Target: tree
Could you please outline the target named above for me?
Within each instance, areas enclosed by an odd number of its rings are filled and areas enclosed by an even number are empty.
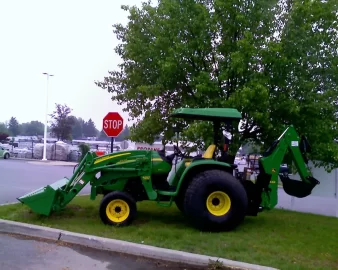
[[[96,128],[95,124],[92,120],[91,117],[86,123],[85,121],[83,128],[83,132],[85,137],[95,137],[97,136],[99,132]]]
[[[90,145],[88,144],[82,143],[79,145],[79,149],[81,153],[81,161],[85,156],[90,150]]]
[[[130,131],[128,125],[125,125],[124,129],[123,130],[115,139],[115,141],[119,141],[120,142],[129,139],[130,133]],[[111,140],[111,138],[107,136],[103,130],[102,129],[99,133],[98,139],[100,140],[109,141]]]
[[[4,133],[9,134],[8,128],[6,124],[4,123],[0,123],[0,133]]]
[[[66,105],[56,104],[55,103],[56,108],[54,112],[50,115],[52,119],[51,124],[51,131],[57,139],[63,141],[69,139],[71,139],[72,127],[74,124],[74,119],[70,114],[72,110]]]
[[[69,116],[74,120],[72,120],[74,123],[72,127],[72,132],[71,132],[73,140],[74,139],[82,139],[84,135],[84,130],[83,132],[85,122],[82,118],[78,118],[74,116]]]
[[[129,21],[126,27],[120,24],[114,25],[114,32],[121,43],[114,49],[123,61],[119,66],[119,70],[110,71],[108,76],[95,84],[112,94],[112,100],[125,107],[124,111],[129,112],[130,119],[138,121],[131,128],[131,138],[151,143],[157,135],[162,133],[164,142],[173,138],[172,126],[175,122],[167,117],[173,109],[180,107],[234,107],[241,111],[243,118],[237,133],[237,125],[230,131],[233,135],[233,154],[237,151],[239,144],[251,141],[261,144],[268,145],[281,134],[286,125],[293,124],[300,133],[305,133],[313,144],[313,158],[338,165],[338,148],[334,140],[338,138],[337,117],[338,75],[337,28],[337,2],[315,0],[306,2],[297,0],[289,1],[254,0],[238,1],[185,0],[177,1],[161,0],[155,8],[150,2],[142,4],[142,8],[123,6],[122,9],[129,12]],[[187,126],[182,135],[186,140],[199,141],[201,145],[209,140],[210,123],[196,124],[182,123]]]
[[[110,141],[110,139],[105,133],[103,130],[101,130],[98,137],[98,140],[106,141]]]
[[[130,135],[130,131],[128,125],[125,125],[125,126],[123,130],[119,135],[120,136],[117,136],[115,140],[118,141],[123,141],[127,139],[128,139],[128,138]]]
[[[20,135],[20,126],[16,118],[15,117],[11,117],[9,121],[8,128],[10,135],[14,137],[18,135]]]
[[[43,135],[44,133],[44,124],[39,121],[29,121],[31,122],[23,123],[20,125],[21,135],[26,136],[36,136]]]

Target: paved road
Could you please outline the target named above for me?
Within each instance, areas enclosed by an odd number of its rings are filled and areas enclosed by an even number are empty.
[[[197,270],[197,269],[179,265],[166,263],[118,254],[106,251],[101,251],[73,245],[59,245],[52,242],[42,242],[22,237],[12,236],[4,234],[0,234],[0,267],[1,270],[47,270],[73,270],[77,269],[96,270],[101,269],[138,270],[148,269],[146,270],[179,270],[183,269],[190,270]]]
[[[0,159],[0,204],[14,202],[18,202],[16,198],[36,189],[54,182],[65,177],[71,177],[73,170],[73,166],[57,166],[45,165],[41,162],[29,162],[22,160],[8,160]],[[88,184],[81,192],[81,194],[90,192],[90,187]]]
[[[56,166],[44,165],[38,162],[33,163],[20,160],[0,160],[0,203],[17,202],[16,198],[36,189],[56,181],[64,177],[71,177],[73,169],[73,166]],[[282,190],[284,189],[279,189],[279,202],[277,206],[278,207],[304,212],[309,212],[331,216],[335,216],[338,208],[337,200],[333,198],[327,198],[311,196],[304,198],[291,200],[293,199]],[[79,193],[81,194],[90,193],[90,186],[88,185]]]

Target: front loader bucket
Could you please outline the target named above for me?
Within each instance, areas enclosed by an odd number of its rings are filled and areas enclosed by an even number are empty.
[[[40,188],[22,196],[16,199],[22,203],[28,206],[34,212],[38,214],[46,215],[46,216],[50,215],[51,211],[55,209],[60,207],[58,199],[62,189],[66,186],[69,181],[70,180],[66,178],[64,178],[50,185]]]
[[[309,196],[311,193],[314,187],[320,183],[318,180],[312,177],[308,177],[309,183],[298,180],[291,179],[287,176],[280,175],[280,178],[283,184],[283,188],[286,193],[291,196],[299,198],[303,198]]]

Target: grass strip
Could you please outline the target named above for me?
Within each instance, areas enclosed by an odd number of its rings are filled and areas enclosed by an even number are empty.
[[[34,214],[28,207],[20,204],[9,205],[0,207],[0,218],[10,220],[56,228],[71,231],[150,245],[219,257],[251,263],[275,267],[281,269],[326,269],[337,269],[338,261],[338,222],[337,218],[277,209],[261,213],[256,217],[247,217],[242,225],[232,232],[216,233],[202,233],[191,226],[176,207],[164,208],[156,205],[156,203],[147,201],[138,203],[138,216],[134,223],[128,227],[117,228],[103,225],[98,214],[98,208],[101,197],[94,201],[90,200],[88,196],[77,196],[62,212],[54,213],[49,217],[45,217]]]

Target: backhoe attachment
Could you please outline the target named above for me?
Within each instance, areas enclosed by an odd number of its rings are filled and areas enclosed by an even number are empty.
[[[313,177],[307,165],[308,161],[306,154],[312,150],[305,136],[299,137],[294,127],[292,125],[287,128],[277,140],[263,153],[263,157],[259,158],[259,166],[260,172],[257,178],[255,187],[256,191],[255,206],[256,210],[260,207],[271,209],[277,205],[278,201],[278,178],[280,177],[284,190],[288,195],[300,198],[310,195],[314,187],[320,183],[318,180]],[[296,180],[290,179],[288,175],[279,175],[279,169],[287,152],[289,152],[300,176],[301,180]]]

